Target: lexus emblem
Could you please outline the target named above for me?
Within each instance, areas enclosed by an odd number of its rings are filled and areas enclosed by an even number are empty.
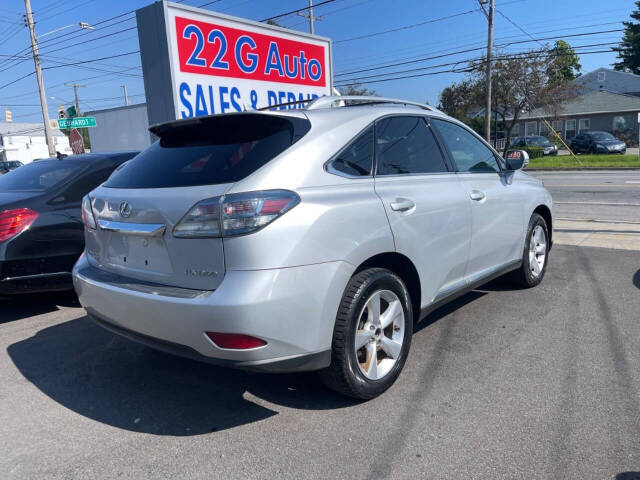
[[[125,218],[131,217],[130,216],[132,212],[132,208],[128,202],[122,202],[119,207],[119,211],[121,216]]]

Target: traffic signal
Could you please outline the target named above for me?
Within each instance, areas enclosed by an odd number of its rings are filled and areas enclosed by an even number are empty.
[[[58,110],[58,118],[64,118],[66,117],[64,105],[61,105]]]
[[[9,123],[12,122],[12,112],[9,110],[5,108],[5,112],[4,110],[5,116],[5,122]]]

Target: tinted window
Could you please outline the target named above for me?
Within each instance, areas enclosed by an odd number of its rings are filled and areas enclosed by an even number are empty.
[[[65,201],[70,202],[80,202],[84,196],[94,189],[106,180],[114,170],[116,166],[110,166],[86,172],[70,184],[64,193]]]
[[[370,127],[363,133],[354,140],[344,149],[343,149],[331,163],[331,168],[336,171],[344,173],[353,176],[365,176],[370,175],[372,166],[373,148],[373,127]]]
[[[599,132],[591,134],[592,139],[595,141],[607,141],[616,140],[614,136],[609,133],[605,132]]]
[[[68,162],[56,160],[48,160],[26,165],[16,169],[0,177],[0,191],[44,191],[60,183],[75,173],[86,167],[86,164],[75,162]]]
[[[438,128],[460,172],[499,172],[500,170],[493,151],[474,135],[464,128],[450,122],[437,119],[432,119],[433,124]]]
[[[194,119],[184,122],[176,122],[159,126],[153,132],[160,136],[160,140],[128,162],[111,176],[103,186],[117,188],[159,188],[192,186],[235,182],[244,178],[263,166],[292,145],[309,129],[309,121],[293,117],[289,118],[264,114],[231,114]]]
[[[442,155],[433,134],[422,117],[389,117],[376,123],[376,143],[377,175],[388,175],[426,173],[443,172],[447,171]]]

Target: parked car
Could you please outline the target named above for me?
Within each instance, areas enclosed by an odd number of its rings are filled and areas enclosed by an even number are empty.
[[[600,131],[594,131],[592,132],[585,132],[578,135],[572,139],[569,146],[574,153],[589,153],[593,154],[602,153],[615,153],[626,154],[626,143],[614,137],[611,133]]]
[[[558,155],[558,147],[547,138],[543,136],[530,136],[528,137],[516,137],[511,144],[510,148],[525,148],[529,146],[539,147],[543,149],[543,155]]]
[[[17,169],[18,167],[23,166],[22,162],[18,161],[0,161],[0,175],[2,175],[8,173],[13,170]]]
[[[81,202],[84,195],[108,178],[115,168],[134,156],[136,152],[108,154],[88,154],[69,157],[63,160],[51,159],[29,164],[0,177],[0,295],[41,291],[72,289],[71,270],[84,248],[84,229],[81,218]]]
[[[83,199],[87,249],[73,270],[74,286],[87,313],[102,327],[159,349],[226,366],[275,372],[317,370],[330,388],[363,400],[378,395],[396,380],[407,358],[415,322],[430,311],[488,280],[510,272],[515,283],[529,288],[543,281],[552,237],[552,198],[540,181],[519,170],[527,159],[526,152],[511,152],[506,161],[471,129],[431,107],[374,97],[322,97],[303,110],[234,113],[173,121],[150,128],[160,139]],[[358,100],[360,105],[329,108]]]

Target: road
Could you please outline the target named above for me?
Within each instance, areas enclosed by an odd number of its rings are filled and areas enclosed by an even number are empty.
[[[400,380],[384,395],[369,402],[355,402],[323,389],[313,375],[262,375],[226,370],[160,353],[118,337],[92,324],[69,296],[32,296],[25,300],[0,301],[0,470],[4,479],[45,478],[228,478],[355,478],[508,478],[539,479],[583,478],[629,480],[640,479],[640,251],[555,244],[546,278],[539,287],[522,292],[498,280],[431,314],[417,326],[410,355]],[[562,187],[603,182],[608,176],[575,178],[564,174],[543,175],[557,197],[571,201],[588,188],[608,188],[605,199],[619,200],[620,191],[636,192],[614,174],[616,187]],[[583,211],[566,207],[562,214],[577,215]]]
[[[552,194],[554,202],[555,216],[560,218],[583,219],[598,219],[634,222],[640,223],[640,170],[604,171],[557,171],[533,172],[534,176],[541,179]]]
[[[534,175],[542,180],[553,196],[555,221],[554,230],[554,243],[565,245],[600,247],[640,251],[640,170],[620,170],[618,171],[582,171],[534,172]]]

